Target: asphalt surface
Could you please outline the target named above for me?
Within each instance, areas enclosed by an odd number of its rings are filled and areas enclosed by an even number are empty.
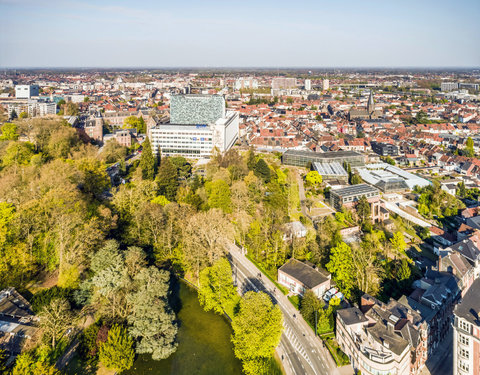
[[[323,343],[314,333],[290,302],[287,297],[277,290],[274,284],[259,272],[257,268],[243,255],[238,247],[232,244],[229,250],[233,273],[236,284],[242,294],[250,290],[267,292],[272,299],[274,303],[278,304],[283,314],[284,324],[284,331],[282,335],[280,344],[277,348],[277,353],[281,359],[287,375],[296,374],[300,375],[307,374],[313,374],[317,375],[322,374],[334,375],[339,374],[338,370],[330,354],[327,349],[323,347]]]

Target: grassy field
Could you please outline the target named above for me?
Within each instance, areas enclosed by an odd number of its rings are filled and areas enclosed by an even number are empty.
[[[328,349],[335,361],[338,368],[339,367],[344,366],[349,364],[350,363],[349,359],[346,355],[340,348],[337,343],[335,339],[335,336],[332,332],[331,334],[327,334],[322,336],[321,337]]]

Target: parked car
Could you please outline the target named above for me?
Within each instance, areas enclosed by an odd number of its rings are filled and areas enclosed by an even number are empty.
[[[323,297],[324,301],[327,302],[338,292],[337,288],[333,287],[326,292],[325,293]]]

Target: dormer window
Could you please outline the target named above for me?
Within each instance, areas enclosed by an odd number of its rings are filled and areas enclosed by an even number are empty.
[[[466,332],[470,332],[470,323],[469,323],[462,319],[459,319],[458,325],[460,329]]]

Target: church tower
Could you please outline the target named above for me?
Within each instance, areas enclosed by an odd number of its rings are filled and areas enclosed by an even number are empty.
[[[367,111],[370,116],[375,112],[375,106],[372,91],[370,91],[370,93],[367,106]]]

